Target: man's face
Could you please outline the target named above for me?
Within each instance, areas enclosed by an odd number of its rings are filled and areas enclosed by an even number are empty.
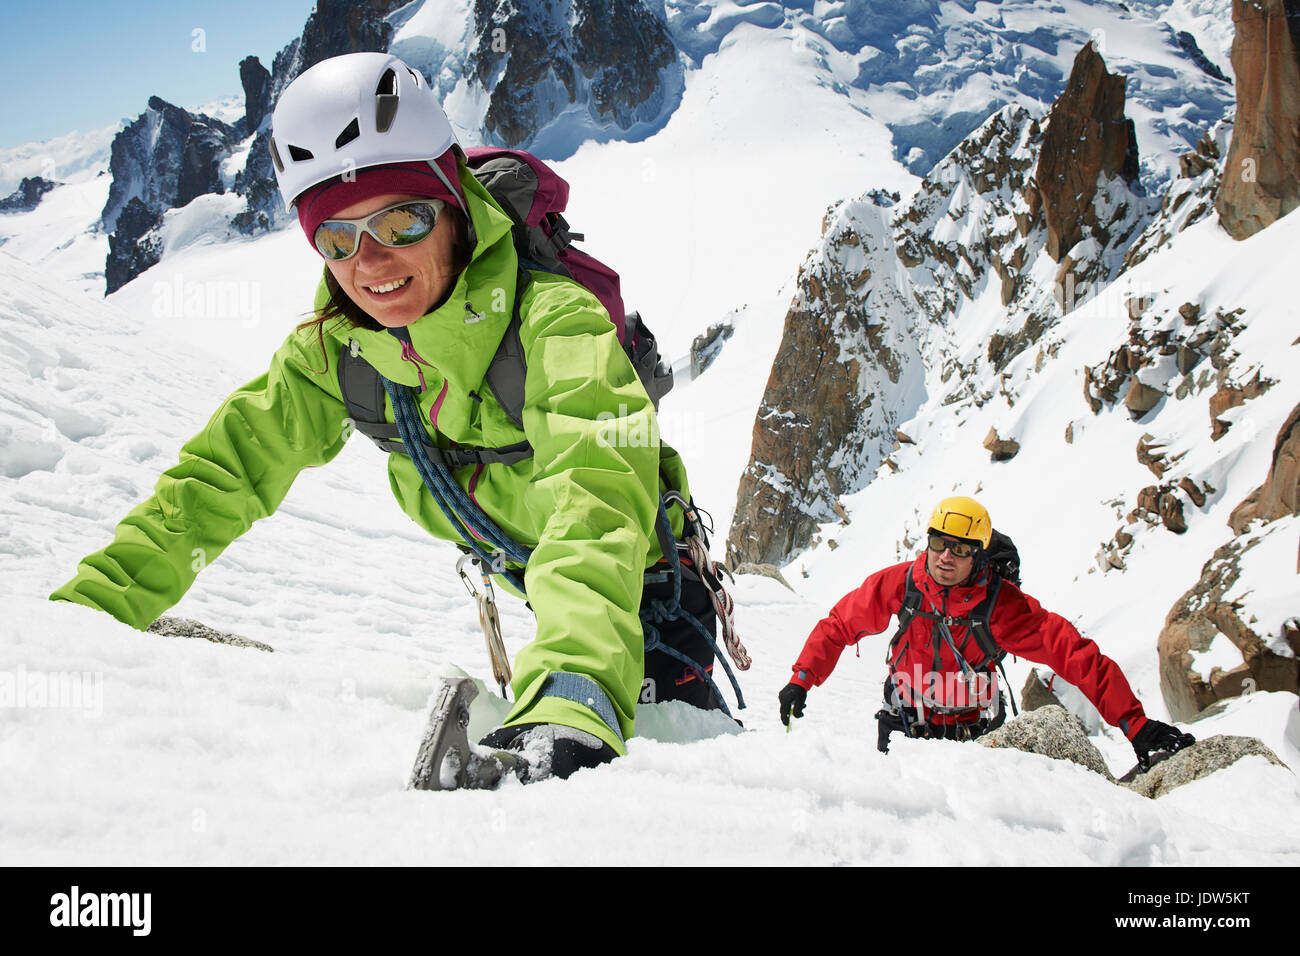
[[[974,566],[975,557],[974,553],[964,557],[958,557],[950,547],[955,544],[960,548],[970,543],[954,537],[931,532],[928,539],[927,562],[927,571],[931,578],[945,588],[960,584],[970,577]],[[945,548],[940,553],[935,550],[936,546]]]

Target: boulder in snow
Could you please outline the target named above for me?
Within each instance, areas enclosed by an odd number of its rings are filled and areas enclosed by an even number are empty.
[[[1278,766],[1287,767],[1271,749],[1254,737],[1217,735],[1200,741],[1191,747],[1153,762],[1151,769],[1144,773],[1137,772],[1136,767],[1117,782],[1142,795],[1154,799],[1162,796],[1180,786],[1225,768],[1246,756],[1259,755]]]
[[[1048,704],[1009,720],[1001,727],[979,738],[978,743],[991,748],[1011,748],[1042,755],[1055,759],[1072,761],[1100,774],[1110,781],[1115,782],[1100,752],[1088,739],[1080,723],[1059,704]]]

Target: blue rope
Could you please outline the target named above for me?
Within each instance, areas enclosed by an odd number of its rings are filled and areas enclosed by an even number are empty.
[[[526,565],[533,552],[509,536],[474,502],[445,467],[431,459],[425,447],[425,433],[411,388],[392,381],[381,375],[381,380],[393,406],[396,425],[412,461],[436,503],[453,528],[457,529],[465,543],[489,570],[497,566],[492,557],[479,543],[478,539],[486,540],[515,563]],[[656,520],[663,541],[672,542],[674,546],[663,548],[671,570],[673,588],[671,601],[653,601],[639,609],[646,651],[659,650],[695,669],[709,686],[727,715],[731,714],[717,685],[698,663],[662,642],[652,622],[685,619],[712,645],[735,692],[740,710],[746,707],[738,682],[713,636],[698,619],[681,606],[681,565],[665,504],[661,498]],[[526,593],[522,575],[504,569],[498,572],[522,593]]]
[[[396,424],[413,463],[438,506],[453,527],[457,529],[465,543],[484,563],[484,567],[493,568],[498,566],[491,555],[477,542],[480,538],[493,545],[509,559],[517,563],[526,565],[532,552],[505,534],[471,499],[445,467],[432,461],[425,448],[423,430],[416,405],[409,386],[402,386],[381,375],[381,380],[392,402]],[[515,572],[504,570],[499,573],[524,594],[523,576]]]
[[[653,624],[682,619],[691,624],[714,649],[715,659],[721,663],[736,695],[739,710],[747,708],[741,690],[733,671],[711,632],[693,615],[681,606],[681,560],[675,546],[665,548],[661,543],[661,549],[669,552],[663,556],[670,566],[673,585],[672,602],[664,600],[643,603],[640,614],[644,634],[654,633],[653,639],[646,639],[645,651],[659,650],[694,668],[709,685],[725,713],[731,715],[721,692],[710,676],[703,671],[699,664],[663,642]],[[665,503],[661,498],[656,521],[661,531],[661,541],[675,542]]]

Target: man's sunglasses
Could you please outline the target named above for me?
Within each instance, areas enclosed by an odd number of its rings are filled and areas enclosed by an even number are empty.
[[[404,201],[359,219],[329,219],[320,223],[313,236],[313,242],[319,253],[328,261],[343,261],[353,256],[358,250],[362,233],[366,233],[384,246],[398,248],[418,243],[432,233],[445,204],[442,200],[424,200]]]
[[[955,540],[936,533],[930,533],[928,537],[928,548],[937,553],[941,553],[946,549],[951,551],[955,557],[964,558],[974,555],[979,549],[979,544]]]

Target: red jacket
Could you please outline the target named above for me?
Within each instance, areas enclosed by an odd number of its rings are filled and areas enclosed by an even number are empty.
[[[1046,666],[1075,686],[1097,707],[1103,719],[1122,730],[1130,741],[1147,719],[1120,668],[1064,618],[1043,609],[1037,601],[1007,581],[1002,584],[989,622],[995,642],[1009,653]],[[792,682],[808,689],[826,681],[845,647],[867,636],[886,632],[903,602],[907,569],[911,567],[914,582],[922,594],[921,610],[964,619],[986,596],[989,577],[986,571],[968,585],[945,588],[928,576],[924,552],[915,561],[890,567],[868,577],[862,585],[842,598],[811,633],[793,669]],[[944,640],[931,641],[933,621],[918,614],[891,653],[891,670],[905,704],[912,704],[911,687],[922,686],[922,703],[933,702],[953,707],[967,706],[980,695],[970,696],[955,655]],[[973,668],[983,656],[968,628],[953,624],[951,631],[955,644]],[[931,715],[938,723],[953,719],[939,713]]]

